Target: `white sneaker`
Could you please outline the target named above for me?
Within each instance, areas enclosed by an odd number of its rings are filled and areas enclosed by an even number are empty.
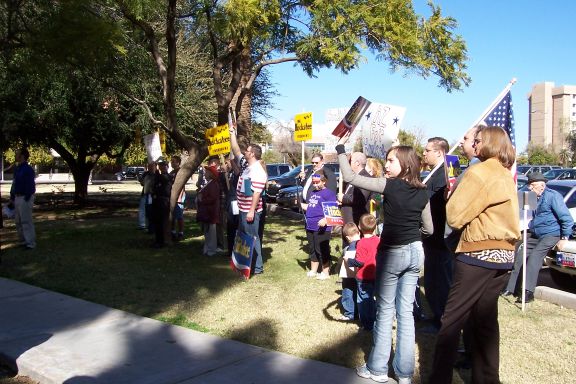
[[[323,273],[319,273],[318,275],[317,273],[316,279],[319,280],[325,280],[330,278],[329,275],[327,275]]]
[[[411,384],[412,382],[411,378],[409,377],[407,377],[401,378],[399,376],[398,380],[398,384]]]
[[[364,365],[357,367],[356,370],[357,375],[363,378],[371,379],[376,382],[383,383],[389,382],[388,381],[388,376],[384,374],[385,375],[380,375],[372,374],[368,369],[365,363]]]
[[[317,273],[311,270],[307,272],[307,277],[316,277],[317,275]]]

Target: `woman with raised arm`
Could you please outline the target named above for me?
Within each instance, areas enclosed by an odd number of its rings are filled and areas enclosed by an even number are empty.
[[[384,177],[376,178],[361,176],[353,172],[348,163],[343,143],[349,139],[349,133],[339,140],[337,147],[341,176],[346,181],[357,187],[383,194],[383,206],[385,222],[380,238],[376,259],[376,274],[375,291],[377,311],[376,320],[373,331],[373,345],[366,364],[356,368],[357,374],[364,378],[369,378],[377,382],[388,382],[388,364],[392,343],[392,330],[394,313],[397,319],[397,330],[396,349],[393,362],[393,368],[401,384],[411,383],[415,365],[415,337],[414,320],[412,312],[416,286],[424,259],[421,236],[433,232],[428,196],[425,185],[420,181],[420,159],[412,147],[406,146],[395,146],[388,151],[384,168]]]

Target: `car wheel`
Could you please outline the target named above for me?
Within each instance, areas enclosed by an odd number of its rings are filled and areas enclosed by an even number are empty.
[[[550,268],[550,275],[555,284],[556,284],[560,287],[565,289],[568,288],[574,288],[576,285],[576,277],[565,273],[563,273],[553,268]]]
[[[121,175],[117,175],[116,178],[117,181],[122,181],[122,176]]]

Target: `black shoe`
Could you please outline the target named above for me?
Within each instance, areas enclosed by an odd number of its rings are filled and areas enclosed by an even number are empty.
[[[511,292],[505,289],[506,290],[504,290],[499,294],[503,297],[507,297],[515,295]]]
[[[526,290],[525,293],[525,303],[529,303],[534,301],[534,293],[528,290]],[[522,303],[522,296],[519,296],[516,301],[516,303]]]

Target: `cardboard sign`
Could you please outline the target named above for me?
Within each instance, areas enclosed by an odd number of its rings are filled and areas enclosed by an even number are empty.
[[[160,140],[159,133],[155,131],[155,133],[144,136],[144,142],[147,154],[148,163],[155,162],[158,158],[162,156],[162,153]]]
[[[445,158],[444,164],[446,183],[451,193],[454,189],[455,184],[458,177],[461,173],[461,167],[459,161],[458,155],[446,155]]]
[[[294,119],[295,122],[294,141],[306,141],[312,139],[312,112],[307,112],[305,113],[297,114]]]
[[[368,156],[384,159],[388,150],[394,145],[396,145],[401,124],[407,108],[397,106],[379,103],[372,103],[364,115],[366,118],[362,123],[362,136],[363,152]],[[356,142],[351,139],[349,142]]]
[[[251,264],[254,247],[255,239],[251,236],[239,230],[236,233],[231,259],[231,266],[233,270],[241,274],[245,279],[249,279],[251,271]]]
[[[207,143],[210,156],[229,153],[231,149],[230,144],[230,132],[228,127],[228,123],[217,127],[207,129],[205,135]]]
[[[345,116],[336,127],[332,133],[332,135],[339,137],[343,137],[348,132],[352,133],[358,124],[361,120],[371,103],[370,101],[360,96],[354,103]]]
[[[322,202],[322,207],[326,221],[328,226],[344,226],[344,221],[341,212],[337,202]]]

